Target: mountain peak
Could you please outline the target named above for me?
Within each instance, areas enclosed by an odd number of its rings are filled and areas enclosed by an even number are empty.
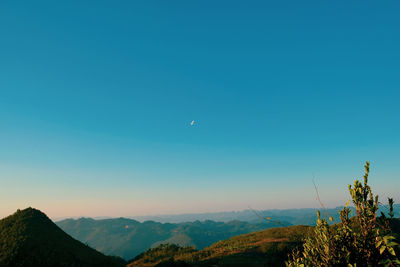
[[[25,220],[28,222],[32,220],[47,220],[50,222],[52,221],[47,217],[48,216],[39,210],[31,207],[29,207],[27,208],[22,210],[18,209],[15,213],[7,217],[6,218],[17,220]]]
[[[99,252],[85,245],[74,239],[64,232],[55,224],[41,211],[30,207],[23,210],[18,210],[13,214],[1,220],[0,221],[0,258],[0,265],[3,266],[122,266],[120,262],[116,262],[113,258],[105,256]]]

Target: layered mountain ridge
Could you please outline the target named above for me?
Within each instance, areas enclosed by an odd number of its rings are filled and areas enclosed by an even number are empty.
[[[83,242],[108,255],[116,255],[122,257],[126,260],[131,259],[150,248],[155,247],[161,244],[175,244],[181,246],[192,246],[197,249],[201,249],[214,243],[238,235],[258,231],[273,227],[286,226],[290,224],[284,223],[277,224],[273,222],[264,221],[260,223],[252,224],[247,222],[235,221],[228,222],[200,221],[182,223],[176,224],[147,221],[141,223],[135,220],[123,218],[96,220],[88,218],[81,218],[79,219],[69,219],[57,222],[58,226],[73,237]]]

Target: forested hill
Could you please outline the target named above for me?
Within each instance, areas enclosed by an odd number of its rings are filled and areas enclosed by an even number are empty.
[[[109,266],[111,267],[124,266],[125,262],[121,259],[106,256],[74,239],[64,232],[43,213],[38,210],[32,208],[28,208],[24,210],[19,210],[12,215],[0,220],[0,265],[5,267],[26,266],[39,266],[43,267],[52,266]]]
[[[287,260],[288,255],[293,249],[301,246],[304,238],[312,232],[313,227],[309,226],[290,226],[292,227],[275,228],[243,235],[233,237],[227,240],[220,241],[202,250],[197,250],[189,247],[183,248],[172,245],[163,245],[145,252],[139,255],[128,264],[128,267],[177,266],[191,266],[195,267],[218,266],[285,266],[285,260]]]

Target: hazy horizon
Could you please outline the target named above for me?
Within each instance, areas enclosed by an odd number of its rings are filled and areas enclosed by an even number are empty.
[[[0,208],[0,218],[30,206],[41,210],[51,217],[136,216],[150,214],[174,214],[242,210],[250,206],[255,209],[271,209],[319,207],[312,180],[316,182],[322,200],[327,207],[343,206],[349,198],[347,185],[363,175],[363,166],[368,159],[371,163],[370,185],[384,204],[390,195],[399,204],[400,98],[400,22],[398,18],[399,2],[349,1],[324,2],[208,1],[197,2],[125,1],[114,3],[99,0],[95,5],[88,1],[1,1],[0,6]]]
[[[147,220],[147,218],[159,217],[164,219],[170,217],[177,217],[187,215],[189,216],[194,215],[225,214],[247,212],[245,211],[251,212],[255,217],[257,212],[262,211],[272,211],[299,210],[316,209],[321,210],[328,209],[334,209],[339,208],[345,205],[339,205],[341,206],[329,207],[323,207],[319,206],[311,207],[289,208],[283,208],[279,209],[275,208],[265,209],[255,209],[247,207],[247,209],[235,210],[208,211],[176,213],[159,213],[147,214],[133,215],[111,216],[104,215],[100,216],[89,216],[81,215],[75,216],[71,216],[49,217],[54,221],[60,221],[66,219],[75,219],[86,218],[98,220],[107,219],[112,219],[125,218],[137,220],[142,221],[143,219]],[[37,208],[33,207],[26,207],[19,210],[27,208]],[[354,207],[351,203],[349,207]]]

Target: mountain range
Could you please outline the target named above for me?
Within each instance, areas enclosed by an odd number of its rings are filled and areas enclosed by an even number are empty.
[[[184,247],[191,246],[200,250],[218,241],[227,239],[233,236],[264,230],[269,228],[296,225],[315,225],[317,217],[317,209],[308,209],[268,210],[255,211],[247,210],[236,212],[230,212],[153,216],[141,217],[137,219],[154,219],[141,222],[126,218],[116,218],[96,220],[90,218],[68,219],[56,222],[58,226],[71,236],[105,254],[118,256],[128,260],[132,259],[142,252],[161,244],[173,244]],[[323,210],[322,217],[332,216],[335,222],[340,221],[338,212],[343,207]],[[395,204],[396,212],[400,206]],[[171,223],[165,221],[174,221],[179,223]]]
[[[142,252],[150,248],[155,247],[161,244],[174,244],[185,247],[192,246],[197,249],[201,249],[214,243],[238,235],[258,231],[273,227],[286,226],[290,224],[286,223],[278,223],[265,221],[253,224],[248,222],[234,221],[228,222],[200,221],[181,223],[177,224],[148,221],[141,223],[135,220],[123,218],[98,220],[87,218],[81,218],[79,219],[69,219],[57,222],[58,226],[71,236],[107,255],[116,255],[128,260],[133,258]]]
[[[339,216],[338,212],[344,207],[339,205],[339,207],[323,209],[319,208],[280,209],[258,210],[248,209],[240,211],[213,212],[211,213],[193,213],[165,215],[137,216],[129,217],[141,222],[150,220],[165,223],[177,223],[198,221],[211,220],[219,222],[227,222],[236,220],[245,222],[254,223],[263,222],[265,217],[269,217],[276,221],[287,223],[293,225],[315,225],[317,217],[317,210],[321,211],[323,215],[327,213],[335,219],[335,221],[339,221]],[[400,204],[394,204],[394,209],[395,217],[400,217]],[[387,212],[387,208],[385,206],[381,206],[379,212]],[[356,211],[352,207],[353,212]]]
[[[233,237],[227,240],[223,240],[201,250],[197,250],[192,247],[181,248],[175,245],[162,245],[158,247],[150,249],[138,256],[128,263],[128,267],[167,267],[174,266],[197,267],[216,266],[223,267],[227,266],[231,267],[248,266],[256,267],[260,266],[286,266],[284,262],[288,260],[288,255],[296,248],[301,248],[305,238],[314,233],[314,226],[305,226],[299,225],[294,226],[275,228],[265,230]],[[392,234],[399,241],[400,235],[400,219],[391,219],[390,226]]]
[[[31,208],[16,212],[0,221],[0,266],[10,267],[29,266],[41,266],[45,267],[56,266],[84,266],[99,267],[108,266],[112,267],[125,266],[131,267],[138,266],[192,266],[196,267],[215,266],[283,266],[288,254],[295,248],[301,246],[304,238],[313,232],[313,226],[288,226],[278,225],[271,220],[262,224],[251,224],[246,222],[234,221],[226,223],[210,221],[175,224],[148,221],[143,223],[130,219],[121,218],[117,219],[97,220],[83,218],[78,220],[63,220],[64,224],[69,225],[76,233],[102,241],[105,248],[111,248],[120,243],[129,246],[126,250],[132,252],[129,244],[133,243],[149,247],[151,249],[145,249],[128,262],[119,257],[107,256],[70,236],[54,223],[41,211]],[[392,219],[390,227],[396,239],[400,238],[400,219]],[[251,233],[235,235],[244,231],[251,231]],[[208,244],[212,240],[220,240],[212,244]],[[185,247],[174,244],[181,242]],[[259,228],[273,228],[259,231]],[[156,241],[161,237],[162,241]]]

